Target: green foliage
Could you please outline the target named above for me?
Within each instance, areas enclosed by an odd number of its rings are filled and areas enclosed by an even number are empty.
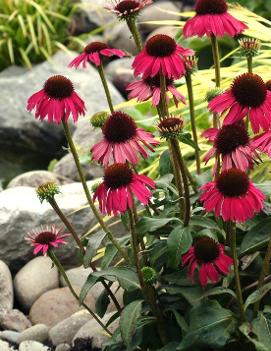
[[[72,0],[58,0],[54,1],[48,0],[0,0],[0,70],[1,70],[12,64],[20,65],[24,65],[30,68],[33,63],[37,63],[49,58],[57,49],[62,48],[67,41],[69,35],[68,30],[71,15],[74,9],[74,4]]]

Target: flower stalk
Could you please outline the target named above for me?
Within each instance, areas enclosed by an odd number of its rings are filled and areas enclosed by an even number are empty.
[[[229,229],[228,237],[230,238],[232,255],[233,260],[234,270],[236,288],[236,292],[239,310],[239,314],[240,324],[244,322],[245,320],[245,315],[243,303],[242,289],[241,286],[240,275],[238,265],[237,245],[236,240],[236,224],[232,222],[228,223],[228,231]]]
[[[125,260],[125,261],[129,263],[129,259],[128,255],[115,238],[105,223],[103,219],[100,214],[96,208],[87,185],[86,179],[82,168],[80,162],[78,154],[72,138],[70,130],[68,125],[66,122],[62,121],[66,137],[68,143],[76,165],[82,185],[88,202],[91,209],[101,227],[106,234],[108,238],[117,249],[122,256]]]
[[[129,16],[126,20],[128,27],[132,35],[138,50],[140,52],[143,48],[141,34],[140,34],[136,20],[137,19],[133,16]]]
[[[64,268],[52,249],[48,249],[48,254],[50,258],[57,268],[60,274],[63,278],[72,294],[79,303],[79,297],[73,287],[66,273]],[[83,302],[82,305],[91,315],[99,325],[103,328],[105,332],[111,336],[112,336],[112,334],[107,327],[103,323],[97,315],[91,310],[87,304]]]
[[[212,35],[211,38],[211,43],[213,56],[215,71],[215,77],[216,87],[219,88],[221,84],[220,62],[220,58],[219,51],[218,41],[215,35]],[[219,126],[219,119],[218,115],[214,113],[213,116],[213,126],[214,128],[218,128]]]
[[[186,77],[186,82],[188,94],[189,103],[190,115],[191,127],[192,131],[193,139],[196,145],[195,154],[196,163],[197,175],[201,174],[201,165],[199,149],[198,145],[198,141],[195,116],[194,98],[192,80],[192,76],[190,72],[188,72],[185,77]]]
[[[111,113],[115,112],[114,111],[114,108],[111,95],[109,89],[106,78],[103,65],[102,62],[101,63],[98,67],[98,70],[101,80],[106,96],[107,100]]]

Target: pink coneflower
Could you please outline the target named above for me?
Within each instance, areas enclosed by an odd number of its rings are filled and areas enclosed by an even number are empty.
[[[208,139],[214,145],[204,157],[204,161],[207,163],[211,157],[219,155],[222,159],[222,164],[221,171],[228,169],[235,168],[241,169],[243,171],[247,170],[248,168],[252,168],[254,160],[258,157],[253,146],[251,142],[247,131],[244,124],[239,124],[235,123],[237,124],[225,125],[221,129],[211,128],[205,131],[202,135]],[[218,160],[216,159],[214,170],[214,174],[216,174],[217,164]]]
[[[31,246],[35,247],[34,250],[34,255],[37,255],[40,251],[44,255],[46,255],[49,249],[52,248],[58,248],[61,244],[65,245],[66,243],[64,239],[70,235],[69,233],[62,233],[62,229],[58,229],[53,225],[50,227],[48,226],[44,228],[42,227],[28,234],[26,238],[26,240]]]
[[[255,137],[252,141],[252,146],[256,149],[263,153],[266,153],[271,159],[271,131],[269,131]]]
[[[184,61],[186,56],[190,56],[194,54],[193,50],[184,48],[180,45],[176,43],[174,39],[166,35],[159,34],[150,38],[146,43],[144,48],[135,58],[133,65],[135,76],[143,74],[143,78],[152,77],[156,76],[161,70],[163,75],[168,78],[180,79],[179,78],[186,73]]]
[[[216,284],[220,279],[221,275],[228,275],[230,271],[230,267],[233,263],[232,258],[226,255],[224,251],[224,246],[213,239],[209,237],[205,236],[196,240],[193,245],[188,251],[182,258],[182,264],[189,267],[189,277],[193,283],[194,281],[195,270],[198,269],[200,284],[205,288],[207,284],[209,282]]]
[[[159,142],[154,139],[151,133],[147,132],[142,129],[137,127],[133,119],[125,113],[118,111],[116,111],[109,116],[104,125],[102,131],[104,136],[103,140],[93,146],[92,151],[93,159],[98,161],[106,166],[111,162],[124,163],[129,162],[133,164],[138,163],[138,153],[144,158],[148,158],[148,154],[144,146],[150,150],[153,151],[152,145],[157,145]]]
[[[87,62],[92,63],[97,66],[97,67],[101,65],[101,56],[111,57],[112,56],[116,56],[120,58],[126,56],[125,52],[121,50],[108,47],[105,43],[99,42],[92,42],[85,47],[83,53],[79,55],[75,58],[69,63],[69,67],[73,67],[78,68],[81,63],[82,63],[83,68],[87,68]]]
[[[31,111],[35,108],[35,118],[43,120],[47,117],[49,122],[53,122],[58,124],[62,121],[67,121],[71,114],[75,123],[78,119],[79,115],[84,115],[86,110],[84,102],[78,95],[74,90],[72,82],[67,78],[60,75],[56,75],[49,78],[45,83],[43,89],[34,94],[28,99],[27,110]]]
[[[187,21],[183,29],[183,33],[184,37],[188,37],[197,36],[201,37],[205,35],[210,36],[215,35],[213,36],[220,37],[226,35],[233,37],[247,29],[247,26],[242,22],[238,20],[228,13],[228,8],[227,4],[225,0],[197,0],[195,9],[196,15],[192,18]]]
[[[129,95],[129,99],[137,98],[137,101],[145,101],[152,98],[152,106],[156,106],[160,103],[161,95],[160,82],[160,78],[159,74],[152,78],[148,77],[144,79],[139,80],[129,84],[126,88],[126,90],[130,91]],[[178,91],[174,86],[173,79],[166,78],[166,90],[170,92],[173,96],[174,101],[177,107],[179,100],[185,104],[185,97],[181,94]],[[167,102],[170,100],[167,94]]]
[[[265,198],[264,194],[251,182],[246,173],[236,168],[223,171],[219,176],[216,181],[210,182],[201,187],[203,193],[200,198],[206,211],[210,212],[214,212],[217,217],[222,217],[224,221],[244,222],[249,219],[254,217],[255,213],[260,212],[264,207],[263,203]]]
[[[105,8],[109,10],[115,14],[121,19],[128,19],[126,18],[137,16],[142,9],[148,5],[152,4],[153,0],[112,0],[111,3],[106,5]]]
[[[152,194],[149,188],[155,188],[155,183],[151,179],[144,175],[134,174],[127,164],[122,164],[116,163],[105,169],[104,180],[102,184],[100,184],[94,194],[94,201],[98,198],[100,211],[104,214],[112,215],[111,214],[117,215],[120,213],[125,213],[128,209],[133,207],[133,195],[144,205],[148,204]]]
[[[252,128],[255,133],[258,133],[261,128],[266,131],[270,130],[271,122],[271,92],[267,90],[267,88],[261,77],[255,74],[249,73],[245,73],[235,78],[230,89],[211,100],[208,107],[213,112],[220,114],[225,113],[224,125],[236,123],[246,116],[248,116],[251,122]]]

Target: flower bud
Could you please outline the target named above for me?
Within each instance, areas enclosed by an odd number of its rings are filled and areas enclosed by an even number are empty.
[[[52,182],[41,185],[36,190],[37,195],[41,202],[41,203],[45,200],[49,202],[54,199],[54,196],[60,193],[60,190],[57,184]]]

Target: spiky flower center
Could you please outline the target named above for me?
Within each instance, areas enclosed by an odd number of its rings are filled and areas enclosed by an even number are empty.
[[[71,96],[74,90],[72,82],[67,78],[61,75],[56,75],[51,77],[45,82],[44,86],[44,90],[47,95],[51,98],[60,100]]]
[[[47,244],[48,245],[52,242],[56,240],[56,234],[52,232],[48,231],[44,231],[42,232],[41,232],[36,236],[35,241],[37,243],[43,245]]]
[[[160,34],[156,35],[155,35],[149,39],[146,43],[145,47],[147,52],[150,56],[159,57],[165,57],[169,56],[175,52],[176,48],[176,43],[174,39],[166,35]]]
[[[183,120],[179,118],[175,117],[164,118],[159,124],[158,127],[162,132],[175,132],[181,130],[183,126]]]
[[[215,141],[215,145],[219,152],[223,155],[229,154],[230,153],[240,146],[244,146],[248,145],[249,141],[249,136],[247,131],[244,125],[240,124],[235,124],[231,125],[226,125],[221,128],[219,132]]]
[[[195,10],[198,15],[213,14],[222,14],[226,12],[228,8],[227,4],[225,0],[198,0],[196,4]]]
[[[118,111],[116,111],[110,115],[106,121],[102,130],[105,137],[108,142],[113,143],[119,143],[124,142],[132,138],[136,135],[136,130],[137,128],[135,123],[133,119],[128,115],[122,112]]]
[[[232,85],[232,92],[234,96],[240,105],[247,107],[258,107],[263,104],[266,98],[267,93],[267,89],[265,83],[259,75],[250,73],[244,73],[235,79]]]
[[[132,170],[125,164],[119,164],[117,163],[105,169],[104,179],[105,185],[109,188],[111,188],[116,189],[120,187],[129,185],[132,181],[133,175]]]
[[[102,50],[108,48],[108,47],[105,43],[99,42],[93,42],[89,44],[84,48],[84,52],[87,54],[92,54],[96,52],[98,52],[98,53]]]
[[[160,75],[158,74],[153,77],[148,77],[144,79],[144,82],[151,87],[155,87],[160,88],[161,83],[160,80]],[[166,80],[166,87],[173,84],[173,79],[170,79],[166,77],[165,76]]]
[[[121,1],[116,5],[115,10],[124,15],[129,15],[136,11],[139,7],[139,2],[134,0],[125,0]]]
[[[217,179],[216,184],[218,189],[223,196],[228,197],[237,197],[242,196],[246,194],[249,188],[249,179],[246,173],[236,168],[231,168],[233,169],[226,170],[221,173]]]
[[[205,236],[205,237],[200,238],[194,243],[195,255],[198,261],[205,263],[208,263],[213,262],[219,257],[220,251],[219,244],[213,239],[209,237]]]

